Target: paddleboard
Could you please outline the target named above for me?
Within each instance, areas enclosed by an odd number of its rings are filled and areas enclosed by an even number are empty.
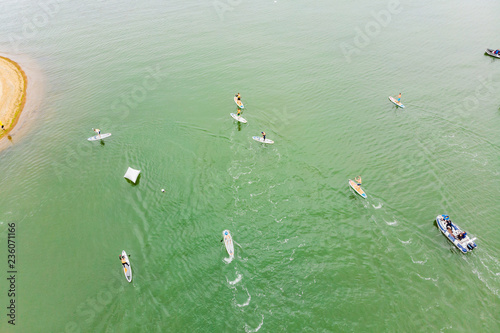
[[[241,100],[238,100],[236,96],[235,95],[234,100],[235,102],[239,108],[243,109],[244,107],[244,106]]]
[[[358,194],[364,198],[368,198],[367,197],[366,193],[362,190],[360,186],[358,186],[356,182],[350,179],[349,180],[349,184],[354,191]]]
[[[387,97],[389,98],[389,100],[397,106],[401,108],[405,108],[405,107],[402,103],[397,101],[396,99],[391,96]]]
[[[98,135],[88,138],[88,141],[94,141],[103,139],[108,137],[111,136],[111,133],[104,133],[106,134],[102,134]]]
[[[232,117],[233,118],[238,121],[243,123],[247,123],[247,120],[242,117],[237,115],[233,113],[230,113],[230,114]]]
[[[234,257],[234,247],[232,238],[230,233],[229,230],[224,230],[222,234],[223,234],[223,237],[226,249],[230,257]]]
[[[124,256],[127,263],[128,263],[128,267],[126,264],[123,268],[125,276],[128,282],[131,282],[132,278],[132,271],[130,266],[130,262],[128,257],[124,249],[122,252],[122,256]]]
[[[269,144],[273,144],[274,142],[273,140],[267,139],[264,140],[263,137],[255,136],[251,137],[256,141],[263,143]]]

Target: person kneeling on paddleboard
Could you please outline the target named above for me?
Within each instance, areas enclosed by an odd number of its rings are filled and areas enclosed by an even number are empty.
[[[119,257],[121,260],[123,266],[124,268],[126,264],[128,266],[130,267],[126,260],[125,261],[125,256],[119,255]]]
[[[265,132],[261,132],[261,133],[263,137],[264,142],[266,139],[266,133]]]

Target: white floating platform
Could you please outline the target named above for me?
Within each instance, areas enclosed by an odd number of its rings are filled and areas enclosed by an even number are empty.
[[[140,170],[132,169],[134,168],[129,167],[127,171],[124,176],[124,178],[128,179],[134,183],[136,183],[136,181],[140,173]]]

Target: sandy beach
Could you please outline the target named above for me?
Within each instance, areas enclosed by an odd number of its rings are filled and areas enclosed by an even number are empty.
[[[27,82],[27,78],[24,72],[16,62],[7,58],[0,56],[0,121],[4,126],[4,130],[0,130],[0,139],[6,136],[7,133],[14,128],[24,107],[26,100]]]

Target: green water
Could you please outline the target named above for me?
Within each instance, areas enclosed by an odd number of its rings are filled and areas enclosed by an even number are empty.
[[[498,48],[500,2],[401,1],[397,7],[383,1],[229,1],[98,1],[89,5],[61,1],[47,10],[28,1],[9,0],[0,5],[1,53],[16,60],[28,56],[41,69],[45,91],[39,110],[31,116],[32,129],[23,136],[13,134],[11,146],[0,153],[1,289],[1,332],[312,332],[491,332],[500,331],[500,244],[497,226],[499,187],[500,61],[483,55],[485,48]],[[438,231],[433,219],[445,212],[477,239],[478,249],[464,256]],[[16,326],[7,323],[7,223],[16,222]],[[118,256],[123,249],[132,255],[133,283],[125,281]],[[228,114],[237,110],[232,95],[241,92],[247,124],[236,124]],[[235,259],[229,263],[221,241],[223,229],[229,229],[235,241]],[[361,174],[368,200],[352,194],[346,181]],[[86,141],[95,127],[113,135],[102,143]],[[131,184],[122,177],[129,166],[142,171],[138,184]],[[264,130],[276,144],[265,146],[250,139]],[[401,92],[406,109],[396,109],[386,97]],[[28,35],[26,22],[37,23],[36,30]]]

